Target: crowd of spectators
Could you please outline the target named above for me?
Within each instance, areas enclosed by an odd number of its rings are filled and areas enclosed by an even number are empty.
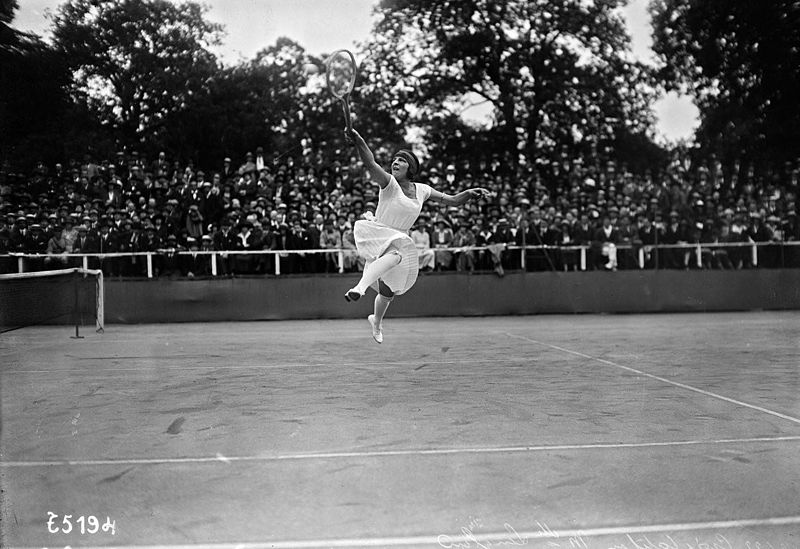
[[[173,160],[164,151],[151,159],[132,151],[100,162],[90,157],[52,166],[40,164],[30,173],[22,174],[0,170],[0,272],[16,272],[17,260],[12,253],[42,254],[26,260],[25,271],[79,265],[83,260],[69,254],[156,252],[152,265],[154,276],[210,276],[210,255],[180,252],[217,251],[217,275],[273,274],[278,260],[281,273],[355,271],[364,267],[355,250],[352,227],[361,214],[376,207],[377,189],[354,154],[339,151],[329,159],[306,141],[297,155],[268,154],[260,147],[242,159],[223,158],[204,169]],[[500,275],[511,269],[554,270],[575,270],[581,267],[579,246],[586,247],[586,269],[685,268],[737,269],[755,266],[750,248],[732,246],[741,242],[774,243],[758,251],[758,265],[764,267],[800,267],[800,248],[780,243],[800,240],[797,199],[800,160],[758,177],[746,169],[726,178],[715,161],[691,165],[679,153],[666,169],[635,175],[613,161],[588,167],[579,160],[512,168],[498,158],[443,159],[426,163],[417,179],[445,193],[477,185],[489,188],[495,196],[457,208],[427,203],[411,234],[420,249],[421,270],[455,271],[493,270]],[[113,276],[146,276],[145,256],[93,258],[90,264]],[[732,244],[728,247],[706,246],[698,259],[693,249],[654,248],[679,243]],[[338,250],[330,253],[284,253],[288,250]],[[254,250],[274,250],[275,254],[229,254]],[[388,165],[390,152],[380,149],[377,157]],[[539,246],[523,253],[509,246]]]

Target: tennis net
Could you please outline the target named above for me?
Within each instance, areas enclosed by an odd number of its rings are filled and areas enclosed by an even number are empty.
[[[0,333],[41,324],[74,324],[77,332],[80,325],[94,324],[98,333],[104,330],[104,291],[102,271],[77,268],[60,270],[0,275]]]

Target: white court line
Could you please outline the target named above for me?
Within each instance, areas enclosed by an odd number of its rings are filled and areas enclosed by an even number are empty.
[[[515,358],[484,360],[458,360],[440,361],[420,359],[409,361],[388,362],[384,361],[365,361],[345,363],[340,362],[318,363],[293,363],[271,364],[233,365],[226,366],[218,365],[204,365],[167,367],[160,364],[151,366],[110,368],[73,368],[51,369],[32,369],[0,371],[0,375],[5,374],[19,374],[42,373],[46,374],[69,373],[113,373],[127,371],[135,371],[150,372],[156,368],[160,372],[190,370],[234,370],[257,369],[274,369],[308,367],[328,367],[377,366],[417,366],[421,364],[433,365],[474,364],[482,364],[489,365],[497,363],[524,363],[527,359],[521,357]],[[157,363],[160,359],[141,359],[150,363]],[[108,360],[118,360],[112,358]]]
[[[542,342],[530,338],[505,332],[508,337],[521,339],[539,345],[547,347],[595,361],[631,372],[688,390],[701,394],[755,410],[799,424],[800,424],[800,418],[798,418],[784,414],[715,393],[649,373],[631,367],[625,366],[600,358],[592,356],[555,345]]]
[[[263,462],[326,459],[437,455],[484,454],[606,449],[665,447],[674,447],[702,445],[738,444],[772,442],[800,442],[800,435],[791,436],[704,440],[664,441],[662,442],[606,443],[494,447],[458,448],[345,452],[313,453],[277,455],[232,456],[170,458],[132,458],[85,460],[11,461],[0,461],[0,468],[64,466],[132,465],[231,462]]]
[[[800,524],[800,516],[766,518],[633,526],[554,530],[540,524],[538,530],[528,530],[518,531],[508,524],[503,532],[483,533],[472,533],[367,538],[285,541],[207,543],[164,545],[114,545],[114,549],[194,549],[201,547],[212,549],[313,549],[333,547],[393,547],[425,544],[440,547],[471,547],[473,543],[482,543],[512,545],[512,541],[517,541],[516,545],[522,545],[529,540],[547,540],[556,547],[562,545],[555,540],[562,540],[571,547],[575,546],[569,539],[640,534],[685,532],[709,530],[724,530],[763,527],[789,526]],[[642,542],[642,546],[655,547],[654,545]]]

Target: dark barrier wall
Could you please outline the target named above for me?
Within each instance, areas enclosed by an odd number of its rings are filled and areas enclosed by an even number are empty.
[[[760,270],[735,271],[641,271],[550,273],[514,273],[500,279],[492,274],[433,274],[421,276],[411,292],[396,299],[389,312],[393,316],[458,316],[560,313],[612,313],[712,311],[770,309],[800,309],[800,270]],[[357,282],[357,275],[319,275],[310,277],[244,278],[204,280],[106,280],[106,323],[129,323],[365,317],[371,311],[374,293],[370,292],[357,303],[346,303],[342,294]]]

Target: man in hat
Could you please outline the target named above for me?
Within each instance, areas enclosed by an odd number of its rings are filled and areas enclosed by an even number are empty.
[[[450,270],[452,265],[453,257],[452,252],[445,249],[452,246],[454,236],[449,222],[443,217],[438,217],[435,223],[433,234],[433,247],[435,251],[435,270],[439,271],[444,270]]]
[[[308,232],[303,225],[301,220],[299,214],[292,218],[290,228],[286,235],[285,246],[285,250],[304,250],[311,249],[311,241]],[[300,273],[309,272],[309,266],[306,254],[299,252],[289,253],[287,273]]]
[[[593,245],[597,262],[597,266],[607,270],[616,271],[618,266],[617,257],[617,245],[619,242],[619,233],[617,228],[612,225],[609,215],[604,215],[602,219],[602,225],[595,231],[595,235],[593,241]],[[605,258],[606,262],[602,262],[603,258]]]
[[[214,234],[214,249],[221,252],[218,257],[218,273],[224,276],[233,275],[233,266],[230,256],[224,252],[236,250],[238,247],[236,234],[232,229],[232,221],[228,218],[222,218],[220,231]]]
[[[470,229],[470,224],[463,220],[458,224],[458,229],[454,236],[452,245],[461,249],[455,252],[455,258],[456,270],[459,272],[466,270],[470,272],[474,272],[474,265],[475,261],[474,252],[471,248],[475,246],[475,236]]]
[[[16,217],[15,223],[10,233],[10,245],[11,251],[18,252],[24,252],[29,234],[28,221],[24,215],[20,215]]]
[[[681,220],[677,211],[672,210],[669,215],[669,221],[664,231],[661,243],[667,245],[683,244],[688,243],[689,239],[685,226],[681,224]],[[685,251],[679,248],[669,248],[661,250],[660,256],[663,260],[659,262],[664,268],[671,269],[683,269],[686,265]]]
[[[77,237],[74,243],[73,249],[73,253],[82,254],[86,254],[97,253],[97,249],[96,242],[93,236],[89,234],[89,227],[85,224],[81,224],[77,226]]]
[[[214,173],[211,182],[204,185],[202,189],[202,203],[200,206],[201,215],[209,222],[218,222],[220,219],[224,210],[223,192],[222,190],[221,177],[219,173]]]

